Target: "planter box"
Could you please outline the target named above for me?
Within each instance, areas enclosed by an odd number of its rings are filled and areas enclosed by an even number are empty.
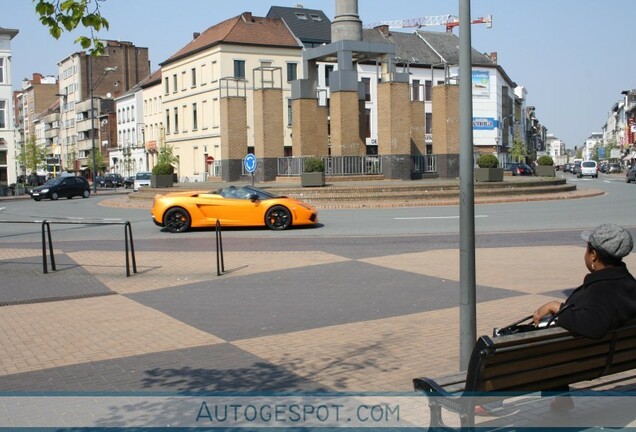
[[[535,171],[537,176],[548,177],[555,177],[556,175],[554,166],[547,166],[537,165]]]
[[[325,185],[324,172],[310,172],[306,173],[301,173],[301,187],[321,187]]]
[[[152,174],[151,177],[151,187],[155,188],[172,187],[173,183],[173,175],[156,175]]]
[[[475,181],[482,182],[503,182],[503,175],[504,171],[503,168],[474,168],[474,175]]]

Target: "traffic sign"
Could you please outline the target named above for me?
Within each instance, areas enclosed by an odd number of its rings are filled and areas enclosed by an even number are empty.
[[[207,156],[206,160],[207,164],[212,164],[214,161],[214,157],[212,156]]]
[[[255,156],[254,155],[250,153],[251,154],[247,154],[243,161],[245,169],[248,173],[253,173],[256,169],[257,164],[257,160]]]

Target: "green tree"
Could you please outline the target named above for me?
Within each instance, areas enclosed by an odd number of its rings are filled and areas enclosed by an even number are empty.
[[[510,150],[510,153],[514,160],[518,162],[523,162],[527,156],[527,150],[523,141],[518,137],[513,138],[513,143]]]
[[[174,155],[172,146],[165,143],[162,143],[161,147],[157,156],[157,165],[171,165],[177,162],[178,158]]]
[[[103,29],[109,30],[109,22],[101,15],[100,4],[107,0],[32,0],[35,5],[35,10],[42,24],[49,29],[50,34],[56,39],[59,39],[64,31],[71,32],[79,27],[82,27],[90,32],[90,36],[82,35],[75,39],[75,43],[79,43],[84,50],[88,50],[91,55],[99,55],[104,53],[104,44],[97,38],[96,33]]]
[[[35,137],[34,135],[30,135],[24,147],[24,151],[18,156],[18,163],[32,173],[36,173],[38,168],[43,166],[46,158],[46,150],[42,147],[36,144]]]
[[[99,175],[99,171],[104,172],[105,171],[107,167],[107,163],[102,153],[97,149],[96,148],[95,158],[95,162],[97,173],[94,175]]]
[[[66,170],[70,172],[75,171],[75,162],[77,159],[78,154],[75,145],[71,145],[68,149],[66,156]]]

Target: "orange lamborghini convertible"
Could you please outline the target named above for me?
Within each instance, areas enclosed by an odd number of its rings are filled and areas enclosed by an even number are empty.
[[[269,192],[250,186],[237,187],[229,186],[213,192],[197,191],[178,192],[155,196],[151,212],[154,223],[174,233],[184,232],[193,227],[215,227],[217,219],[223,227],[258,226],[266,226],[273,230],[284,230],[291,226],[310,225],[317,223],[317,211],[310,205],[294,199],[275,195]]]

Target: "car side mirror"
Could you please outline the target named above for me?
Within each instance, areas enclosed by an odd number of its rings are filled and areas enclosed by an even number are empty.
[[[258,201],[259,197],[258,194],[254,193],[252,194],[250,194],[249,197],[250,201],[254,202]]]

